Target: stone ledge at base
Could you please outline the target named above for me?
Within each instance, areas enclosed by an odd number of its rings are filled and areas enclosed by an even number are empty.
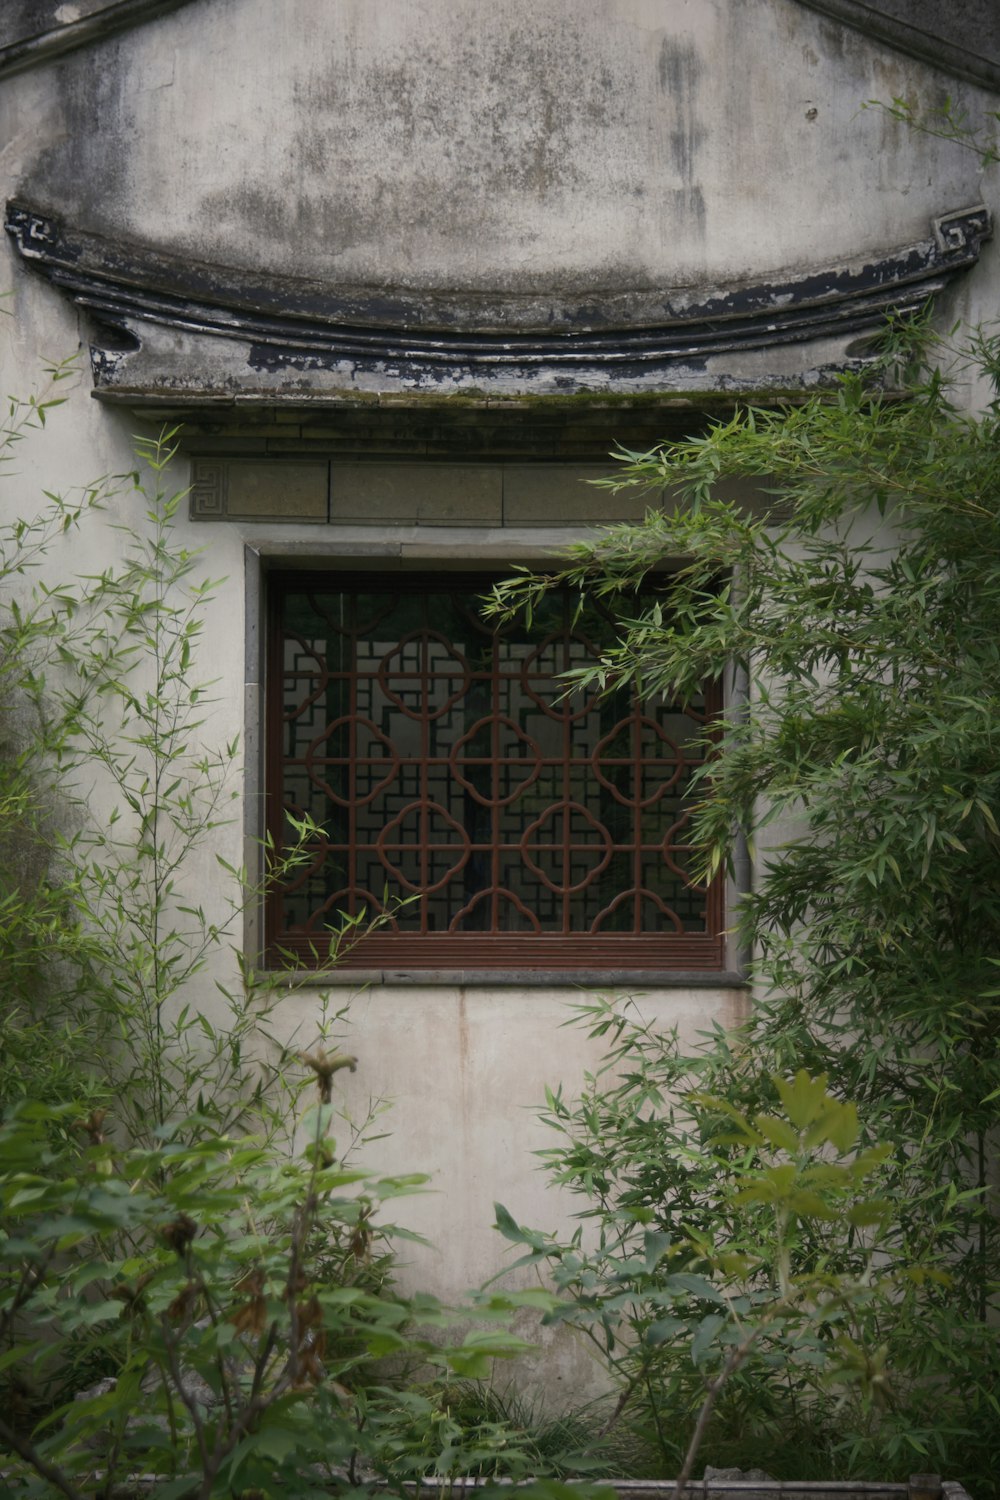
[[[960,1483],[929,1475],[912,1475],[908,1483],[869,1481],[792,1481],[722,1478],[734,1471],[708,1469],[706,1478],[689,1481],[684,1494],[692,1500],[973,1500]],[[512,1498],[532,1481],[455,1479],[403,1485],[409,1500],[462,1500],[485,1490],[509,1489]],[[672,1500],[676,1485],[673,1480],[579,1480],[580,1484],[597,1485],[614,1491],[619,1500]],[[137,1476],[132,1482],[110,1488],[106,1500],[145,1500],[159,1481],[153,1476]]]
[[[706,1478],[689,1481],[685,1491],[690,1500],[972,1500],[963,1486],[956,1481],[943,1481],[937,1475],[912,1475],[907,1483],[871,1481],[783,1481],[770,1479],[721,1477],[736,1471],[708,1469]],[[622,1480],[587,1481],[613,1489],[619,1500],[673,1500],[675,1481]],[[450,1484],[428,1483],[405,1487],[412,1500],[459,1500],[487,1487],[487,1481],[457,1480]],[[491,1487],[505,1486],[505,1481],[489,1481]],[[511,1494],[524,1486],[510,1483]],[[753,1476],[761,1471],[749,1471]]]

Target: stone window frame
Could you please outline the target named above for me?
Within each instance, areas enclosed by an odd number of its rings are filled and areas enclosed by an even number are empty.
[[[261,877],[265,790],[264,681],[268,578],[271,573],[302,569],[426,572],[430,570],[492,573],[514,564],[541,566],[570,541],[578,540],[586,528],[577,525],[471,534],[461,528],[438,528],[433,538],[417,528],[392,528],[375,538],[361,528],[347,528],[336,536],[303,540],[273,536],[245,539],[245,582],[247,655],[246,708],[247,783],[245,834],[247,869]],[[550,987],[564,983],[589,986],[675,986],[715,988],[746,985],[747,958],[728,929],[723,932],[716,967],[662,967],[645,969],[599,966],[591,962],[566,969],[506,966],[501,969],[459,967],[452,963],[440,969],[392,967],[274,968],[265,957],[262,905],[258,902],[246,915],[246,948],[264,971],[293,986],[362,985],[372,983]],[[724,906],[730,922],[741,890],[749,889],[749,862],[745,850],[739,850],[733,877],[725,881]],[[747,695],[742,673],[730,667],[725,674],[723,693],[726,714],[738,713]]]

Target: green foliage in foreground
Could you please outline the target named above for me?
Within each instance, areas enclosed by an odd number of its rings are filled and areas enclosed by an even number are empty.
[[[0,1423],[0,1440],[19,1461],[7,1470],[5,1494],[33,1495],[104,1493],[136,1474],[155,1476],[151,1493],[163,1499],[283,1489],[305,1496],[392,1478],[399,1461],[390,1437],[400,1430],[400,1391],[386,1383],[383,1361],[393,1360],[397,1381],[407,1366],[481,1379],[497,1356],[520,1352],[524,1342],[501,1331],[474,1330],[452,1346],[431,1335],[447,1318],[433,1298],[400,1299],[370,1289],[370,1221],[381,1203],[417,1187],[420,1179],[375,1179],[343,1166],[329,1132],[335,1119],[329,1091],[303,1118],[304,1152],[294,1159],[259,1141],[226,1139],[201,1130],[171,1131],[152,1149],[115,1150],[94,1118],[76,1122],[86,1141],[73,1165],[52,1150],[52,1128],[71,1124],[64,1111],[25,1104],[0,1130],[0,1219],[0,1369],[22,1377]],[[46,1412],[32,1414],[29,1378],[41,1387],[52,1369],[63,1375],[69,1349],[106,1353],[114,1376]],[[504,1298],[490,1312],[510,1310]],[[382,1236],[402,1233],[382,1224]]]
[[[557,576],[520,578],[499,591],[498,609],[527,608],[556,579],[611,602],[625,617],[620,646],[576,678],[609,689],[624,678],[681,700],[734,666],[752,683],[749,704],[731,710],[696,793],[692,824],[703,876],[735,866],[742,839],[755,852],[755,881],[738,906],[740,936],[753,952],[758,998],[744,1028],[685,1057],[640,1024],[595,1012],[596,1032],[612,1036],[613,1067],[577,1106],[553,1102],[549,1116],[565,1138],[548,1156],[557,1178],[585,1195],[609,1259],[576,1289],[580,1303],[634,1293],[631,1259],[642,1258],[647,1219],[667,1233],[680,1211],[688,1233],[715,1244],[728,1212],[711,1185],[723,1163],[703,1111],[669,1104],[670,1091],[710,1093],[749,1120],[774,1112],[774,1079],[804,1068],[858,1108],[862,1144],[887,1143],[883,1193],[895,1206],[894,1225],[879,1237],[885,1270],[928,1265],[947,1271],[880,1305],[862,1341],[881,1366],[881,1412],[869,1421],[813,1381],[803,1361],[778,1362],[731,1386],[729,1418],[717,1438],[735,1456],[783,1455],[796,1468],[820,1451],[825,1469],[896,1478],[929,1467],[965,1481],[976,1496],[995,1494],[994,1459],[1000,1443],[999,1360],[993,1331],[1000,1285],[1000,1230],[989,1188],[1000,1074],[1000,406],[973,417],[953,407],[945,379],[933,370],[891,400],[851,377],[830,397],[775,411],[743,411],[697,440],[623,461],[621,484],[668,485],[682,503],[575,549]],[[682,1352],[651,1386],[625,1384],[630,1405],[650,1430],[676,1397],[701,1386]],[[718,479],[755,478],[769,499],[766,516],[713,497]],[[828,1270],[851,1275],[867,1238],[841,1223],[831,1235]],[[688,559],[648,609],[629,601],[676,557]],[[965,356],[997,385],[1000,343],[981,337]],[[731,1172],[768,1160],[769,1147],[731,1146]]]
[[[514,1243],[529,1247],[520,1264],[545,1265],[563,1299],[546,1316],[585,1329],[622,1381],[614,1425],[633,1404],[641,1403],[665,1472],[678,1475],[676,1500],[680,1500],[718,1406],[723,1411],[776,1378],[804,1404],[833,1384],[857,1388],[864,1399],[858,1410],[886,1391],[885,1353],[871,1339],[880,1316],[927,1282],[948,1283],[944,1272],[921,1266],[883,1268],[883,1249],[894,1206],[880,1193],[888,1147],[860,1148],[857,1110],[828,1094],[824,1078],[773,1079],[777,1110],[748,1118],[722,1098],[694,1092],[669,1104],[657,1091],[656,1052],[663,1040],[598,1007],[599,1030],[617,1032],[616,1061],[625,1065],[629,1081],[609,1091],[594,1082],[588,1097],[575,1113],[558,1095],[550,1096],[550,1119],[575,1145],[547,1153],[558,1180],[578,1189],[583,1179],[597,1200],[598,1243],[579,1231],[570,1244],[523,1229],[498,1204],[497,1227]],[[668,1180],[658,1138],[668,1122],[674,1172]]]
[[[5,1495],[103,1494],[141,1474],[164,1499],[292,1489],[296,1494],[400,1484],[404,1478],[596,1472],[582,1451],[590,1432],[539,1419],[488,1393],[495,1360],[525,1346],[504,1331],[519,1298],[485,1297],[464,1315],[474,1328],[456,1343],[453,1322],[431,1297],[397,1298],[389,1280],[400,1230],[381,1221],[380,1205],[421,1180],[379,1178],[354,1166],[356,1149],[373,1143],[372,1116],[333,1102],[332,1078],[355,1060],[329,1049],[332,1019],[320,1003],[310,1053],[270,1031],[271,1006],[281,990],[259,979],[241,953],[243,913],[259,899],[261,887],[217,852],[238,783],[239,744],[213,742],[212,689],[197,660],[214,586],[176,532],[183,495],[169,490],[170,436],[142,447],[139,469],[86,488],[74,498],[17,494],[17,444],[59,405],[58,385],[45,396],[10,401],[0,433],[0,591],[0,704],[6,733],[0,749],[0,1107],[0,1487]],[[115,561],[97,576],[78,577],[72,549],[77,529],[99,530],[122,499],[130,521],[115,536]],[[304,1063],[319,1078],[321,1101],[299,1128],[307,1153],[289,1158]],[[207,864],[219,875],[207,910],[189,899]],[[352,918],[330,943],[331,959],[364,925]],[[295,847],[281,861],[262,850],[272,878],[298,859]]]
[[[0,586],[5,596],[0,618],[0,970],[3,974],[3,1004],[0,1008],[0,1100],[21,1097],[32,1088],[44,1099],[75,1097],[98,1092],[84,1058],[91,1050],[75,1007],[76,978],[89,953],[75,910],[76,883],[66,870],[55,876],[50,867],[54,842],[53,811],[61,799],[57,761],[70,728],[38,708],[48,674],[63,652],[72,657],[77,644],[75,616],[81,590],[76,587],[31,588],[31,578],[48,553],[66,547],[78,527],[103,506],[111,486],[102,480],[67,497],[48,493],[36,509],[16,493],[19,446],[61,404],[60,387],[74,372],[72,364],[51,367],[44,395],[7,399],[0,424],[0,485],[4,506],[0,521]],[[80,705],[85,707],[89,693],[81,690]]]
[[[0,744],[0,966],[5,976],[5,1003],[0,1014],[0,1103],[31,1097],[111,1106],[121,1139],[151,1146],[168,1121],[201,1118],[222,1134],[250,1129],[282,1133],[294,1117],[297,1073],[285,1073],[294,1040],[273,1035],[269,1017],[281,987],[257,972],[243,950],[244,917],[259,904],[264,886],[297,866],[313,829],[305,817],[286,851],[260,850],[261,875],[233,865],[223,853],[239,795],[241,748],[238,738],[221,741],[212,726],[215,686],[199,662],[206,619],[219,582],[205,576],[201,553],[183,545],[177,522],[186,495],[169,487],[173,434],[138,444],[137,469],[86,487],[74,496],[18,494],[18,444],[60,404],[55,385],[44,398],[11,399],[0,435],[0,712],[6,733]],[[73,543],[83,530],[110,533],[114,560],[99,573],[79,577]],[[329,937],[329,961],[365,927],[360,916]],[[120,506],[129,520],[113,522]]]

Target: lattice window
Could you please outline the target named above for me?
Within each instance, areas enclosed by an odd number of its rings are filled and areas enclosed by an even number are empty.
[[[404,969],[581,969],[716,968],[722,963],[721,890],[691,882],[687,795],[690,777],[705,751],[695,738],[719,706],[713,699],[683,706],[628,695],[564,694],[560,674],[593,660],[615,636],[614,620],[593,604],[578,615],[576,596],[550,594],[529,631],[519,622],[495,631],[479,615],[485,578],[297,574],[274,580],[270,650],[269,739],[271,831],[279,847],[287,829],[286,811],[309,814],[324,832],[310,847],[308,862],[270,899],[267,942],[303,957],[327,951],[327,928],[340,926],[339,913],[392,911],[384,926],[353,948],[346,961],[356,966]]]

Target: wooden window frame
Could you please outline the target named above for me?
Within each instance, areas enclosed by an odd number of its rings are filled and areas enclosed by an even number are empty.
[[[635,931],[497,931],[498,898],[491,896],[493,917],[488,931],[411,931],[404,924],[412,919],[404,911],[401,931],[386,926],[341,949],[336,964],[348,970],[411,972],[494,972],[583,973],[719,972],[725,967],[724,882],[720,876],[704,892],[702,930],[677,930],[677,924]],[[266,800],[268,833],[276,851],[284,847],[287,831],[283,769],[285,758],[285,682],[281,611],[288,594],[344,592],[425,595],[434,592],[483,594],[497,570],[463,574],[275,571],[268,578],[267,675],[265,697]],[[298,873],[286,886],[271,891],[265,909],[265,961],[270,965],[292,964],[305,970],[328,965],[329,935],[321,923],[290,925],[282,917],[289,890],[302,878]],[[722,711],[721,690],[714,686],[705,694],[705,716],[714,721]],[[585,844],[573,844],[568,833],[572,813],[563,817],[563,840],[569,853],[583,854]],[[353,834],[340,846],[354,871],[358,843]],[[330,760],[340,767],[354,766],[354,749]],[[408,757],[407,767],[441,762],[442,757]],[[642,715],[644,705],[632,699],[623,720]],[[356,670],[333,674],[324,660],[319,675],[349,679]],[[373,909],[380,907],[385,891],[373,892],[365,888]],[[637,862],[655,846],[646,843],[636,855]],[[573,891],[564,871],[560,892]],[[501,713],[496,700],[490,699],[490,715]],[[386,842],[380,833],[379,857],[386,855]],[[426,789],[417,820],[429,804]],[[589,758],[599,774],[598,752]],[[428,898],[417,898],[422,912]],[[495,791],[500,773],[493,769]],[[551,854],[554,841],[543,845]],[[348,799],[348,819],[354,827]]]

